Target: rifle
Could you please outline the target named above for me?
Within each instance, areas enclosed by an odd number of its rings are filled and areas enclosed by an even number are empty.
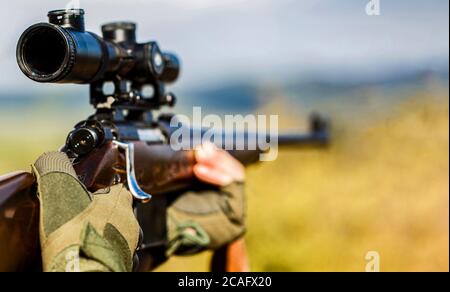
[[[27,29],[20,38],[17,48],[17,61],[22,72],[33,81],[47,83],[73,83],[90,85],[90,101],[96,110],[92,116],[76,125],[69,134],[65,145],[61,150],[69,156],[80,179],[89,190],[93,192],[120,182],[126,183],[135,199],[135,212],[145,236],[139,249],[140,270],[147,270],[164,261],[163,252],[167,244],[166,211],[168,203],[166,195],[194,188],[199,185],[193,174],[195,159],[193,150],[174,150],[170,142],[173,133],[186,125],[172,126],[173,116],[165,114],[155,117],[153,112],[164,106],[174,107],[176,99],[174,94],[166,91],[166,85],[177,80],[180,70],[180,63],[176,55],[161,51],[156,42],[136,43],[136,24],[127,22],[115,22],[102,26],[102,37],[86,31],[84,24],[84,11],[79,9],[49,11],[49,23],[36,24]],[[31,174],[22,172],[0,177],[0,271],[40,270],[39,241],[38,235],[39,203],[36,197],[35,179]],[[278,145],[283,146],[308,147],[327,146],[329,139],[327,122],[318,115],[312,115],[310,133],[278,135]],[[258,148],[250,150],[234,150],[229,152],[245,166],[257,162],[260,154],[269,149]],[[231,134],[248,142],[251,137],[258,137],[259,133],[246,132],[241,135]],[[207,130],[200,128],[188,128],[191,134],[199,133],[203,138]],[[215,264],[228,260],[218,253],[214,258]],[[107,84],[113,84],[114,92],[107,93],[104,89]],[[150,85],[154,92],[147,96],[143,90]],[[271,138],[264,133],[264,139]]]

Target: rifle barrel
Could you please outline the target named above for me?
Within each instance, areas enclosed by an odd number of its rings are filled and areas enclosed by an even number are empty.
[[[278,136],[278,143],[280,147],[315,147],[328,146],[329,142],[329,134],[326,132],[318,132],[320,133],[302,134],[294,133],[290,133],[282,134]]]

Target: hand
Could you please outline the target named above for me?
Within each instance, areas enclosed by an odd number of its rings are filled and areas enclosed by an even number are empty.
[[[244,166],[227,152],[221,149],[219,149],[212,143],[208,142],[197,148],[195,152],[197,163],[194,167],[194,173],[199,180],[206,183],[222,187],[232,184],[234,182],[245,182],[245,170]]]
[[[133,211],[133,201],[131,193],[121,183],[93,194],[88,192],[78,178],[68,157],[62,152],[50,152],[41,156],[32,167],[38,183],[38,190],[40,201],[40,236],[44,271],[131,271],[133,267],[133,257],[139,241],[140,228]]]

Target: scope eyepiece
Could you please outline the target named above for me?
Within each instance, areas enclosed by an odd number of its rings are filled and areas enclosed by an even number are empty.
[[[163,55],[164,69],[160,77],[161,80],[168,83],[175,82],[178,78],[180,74],[180,66],[181,68],[180,62],[176,55],[169,53],[164,53]]]

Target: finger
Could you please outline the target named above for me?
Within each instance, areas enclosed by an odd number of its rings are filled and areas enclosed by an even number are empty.
[[[216,155],[216,159],[220,162],[218,166],[219,167],[224,171],[230,175],[237,181],[244,181],[245,179],[245,170],[244,166],[229,153],[228,152],[220,149]]]
[[[233,157],[228,153],[222,150],[218,150],[212,155],[205,154],[201,151],[198,151],[199,155],[198,163],[213,168],[226,174],[234,178],[234,180],[241,181],[245,181],[245,169],[242,164]]]
[[[242,164],[227,152],[221,149],[218,149],[214,144],[210,143],[206,143],[197,149],[196,154],[196,159],[198,163],[219,170],[232,177],[234,180],[241,181],[245,180],[245,169]]]
[[[226,174],[219,170],[206,166],[202,164],[197,164],[196,166],[195,164],[193,171],[196,176],[199,180],[208,184],[210,184],[218,186],[226,186],[232,183],[234,180],[232,177]]]
[[[219,149],[212,143],[210,142],[206,142],[199,146],[196,150],[196,158],[197,162],[206,164],[210,164],[216,161]]]

